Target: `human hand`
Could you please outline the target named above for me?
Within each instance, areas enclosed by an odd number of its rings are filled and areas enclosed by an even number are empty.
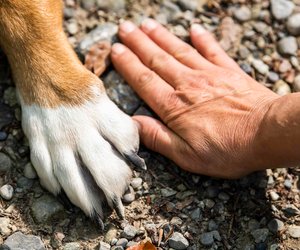
[[[211,176],[227,178],[237,178],[257,170],[266,168],[264,160],[260,159],[258,131],[267,111],[278,97],[275,93],[264,87],[246,74],[239,67],[223,50],[215,40],[211,34],[198,25],[192,25],[190,34],[192,42],[197,50],[182,41],[153,20],[148,19],[139,28],[127,21],[120,25],[119,36],[125,45],[115,44],[112,49],[112,60],[116,68],[126,80],[154,111],[161,118],[162,122],[150,117],[142,116],[134,116],[133,119],[138,122],[142,142],[150,149],[160,153],[172,160],[184,169],[192,172]]]

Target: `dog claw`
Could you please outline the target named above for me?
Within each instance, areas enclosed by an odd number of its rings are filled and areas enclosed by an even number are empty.
[[[101,231],[103,232],[104,230],[104,224],[100,216],[100,215],[95,212],[94,217],[93,215],[94,219],[99,226]]]
[[[120,219],[124,219],[125,217],[125,210],[121,200],[119,197],[115,197],[115,199],[113,201],[113,207],[115,210]]]
[[[138,153],[134,153],[130,154],[126,154],[124,155],[127,160],[129,161],[135,166],[144,170],[147,170],[147,167],[145,163],[144,159],[143,159],[136,154]]]
[[[62,190],[57,196],[57,198],[62,204],[67,211],[74,212],[74,208],[73,204],[72,204],[64,191]]]

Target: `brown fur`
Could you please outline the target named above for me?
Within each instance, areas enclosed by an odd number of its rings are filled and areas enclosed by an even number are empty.
[[[20,94],[25,104],[37,104],[44,107],[56,107],[60,105],[76,105],[92,98],[92,93],[89,87],[96,84],[104,91],[101,81],[94,75],[85,69],[70,46],[64,33],[62,27],[62,0],[0,0],[0,45],[8,57],[12,70],[15,83]]]

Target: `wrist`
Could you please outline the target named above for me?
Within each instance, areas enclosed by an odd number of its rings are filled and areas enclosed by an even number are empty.
[[[253,160],[257,162],[257,170],[262,169],[293,166],[300,163],[300,156],[299,152],[300,144],[300,94],[291,94],[275,99],[269,107],[260,125],[255,138],[254,149],[254,155],[256,159]]]

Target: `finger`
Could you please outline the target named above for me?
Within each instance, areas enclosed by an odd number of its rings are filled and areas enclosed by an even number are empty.
[[[178,86],[181,82],[180,79],[191,70],[191,69],[182,64],[173,57],[166,52],[157,45],[143,32],[132,23],[128,21],[120,24],[119,35],[124,44],[130,48],[140,59],[146,66],[153,70],[161,77],[174,87]]]
[[[201,25],[197,24],[193,24],[190,31],[191,39],[193,44],[198,51],[208,60],[214,64],[215,64],[222,67],[239,71],[243,72],[235,61],[226,54],[226,53],[215,39],[212,34],[205,30]]]
[[[139,131],[141,140],[144,145],[148,148],[163,155],[172,160],[180,166],[184,167],[186,164],[184,161],[186,160],[185,155],[187,146],[184,140],[183,140],[177,135],[167,127],[159,121],[153,118],[146,116],[133,116],[133,118],[139,125]]]
[[[172,87],[163,80],[155,73],[148,68],[138,59],[136,55],[131,52],[128,48],[121,44],[114,44],[112,47],[112,51],[111,58],[114,65],[118,71],[133,88],[144,101],[161,117],[169,110],[169,105],[167,101],[174,91]]]
[[[205,69],[213,66],[213,64],[208,61],[201,55],[191,46],[184,42],[180,39],[171,33],[165,28],[153,19],[146,19],[141,26],[142,31],[146,33],[157,45],[170,54],[179,61],[189,67],[195,69]]]

